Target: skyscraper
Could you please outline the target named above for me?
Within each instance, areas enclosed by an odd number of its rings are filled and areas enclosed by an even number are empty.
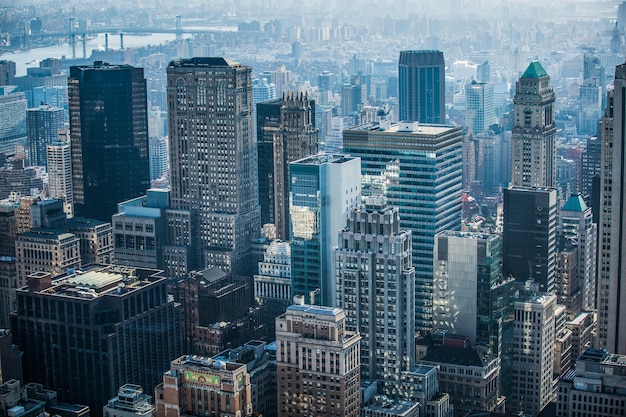
[[[336,284],[333,272],[333,259],[332,248],[338,244],[338,231],[345,227],[349,210],[359,203],[361,190],[360,159],[344,155],[317,154],[291,163],[290,172],[291,266],[293,295],[304,295],[309,304],[319,304],[327,306],[334,306],[336,302]],[[309,298],[314,293],[314,300]]]
[[[28,286],[17,290],[17,308],[12,314],[11,318],[14,341],[24,353],[24,378],[29,381],[36,381],[57,392],[61,401],[74,403],[83,402],[88,404],[93,415],[102,416],[102,408],[124,383],[131,380],[145,387],[154,387],[162,378],[163,372],[167,370],[171,359],[181,354],[180,305],[168,299],[165,279],[160,271],[125,267],[94,265],[79,272],[53,276],[49,273],[37,272],[28,276]]]
[[[69,139],[69,131],[65,130],[58,134],[59,140],[53,142],[47,145],[46,151],[47,155],[48,189],[48,197],[63,199],[64,205],[64,211],[69,219],[73,216],[74,211],[73,205],[72,169],[71,166],[71,144],[63,139]]]
[[[14,156],[16,152],[16,145],[22,145],[26,144],[27,134],[26,115],[27,101],[23,92],[15,92],[15,86],[5,86],[0,88],[0,154],[7,156]]]
[[[142,68],[137,68],[127,65],[112,65],[97,60],[93,65],[71,67],[68,82],[68,91],[70,106],[70,123],[75,211],[77,215],[110,221],[112,215],[117,212],[117,203],[142,195],[149,186],[149,162],[146,84]]]
[[[599,223],[598,228],[599,242],[597,294],[598,322],[597,347],[608,349],[610,353],[626,354],[626,286],[623,281],[626,277],[626,218],[623,213],[626,208],[626,124],[626,63],[616,66],[614,85],[614,89],[607,94],[607,105],[602,122],[602,151]]]
[[[555,98],[554,92],[550,85],[550,78],[539,62],[533,61],[528,67],[516,84],[516,93],[513,100],[514,106],[514,121],[512,133],[512,185],[528,187],[556,187],[556,130],[554,106]]]
[[[578,248],[577,274],[582,291],[582,308],[587,311],[592,311],[595,309],[597,250],[597,226],[593,221],[592,210],[585,203],[581,195],[577,194],[569,197],[566,203],[561,209],[559,216],[559,224],[561,231],[565,237],[571,240]]]
[[[360,415],[360,353],[360,335],[346,329],[346,317],[344,311],[338,308],[322,307],[303,305],[291,305],[285,313],[276,319],[276,358],[278,389],[278,417],[295,417],[305,415],[313,417],[356,417]]]
[[[466,101],[465,126],[472,129],[473,134],[478,134],[487,131],[492,124],[496,123],[494,104],[494,89],[493,84],[473,82],[465,86]]]
[[[166,253],[166,272],[173,273],[173,262],[181,262],[194,269],[213,266],[239,274],[248,274],[251,270],[250,252],[252,239],[260,233],[260,210],[257,191],[256,147],[254,139],[253,106],[251,68],[222,58],[192,58],[171,62],[167,68],[170,142],[171,194],[168,222],[170,241]]]
[[[276,226],[276,237],[283,240],[288,240],[290,235],[289,220],[289,163],[318,153],[319,147],[319,131],[314,127],[315,119],[315,103],[302,93],[288,93],[283,95],[282,99],[259,103],[257,109],[259,117],[257,121],[259,200],[261,208],[261,214],[262,224],[271,223]]]
[[[334,268],[337,284],[337,306],[345,310],[346,318],[346,329],[361,334],[361,375],[364,380],[378,380],[385,382],[384,393],[398,396],[397,376],[412,369],[415,358],[415,304],[414,299],[415,273],[412,263],[411,231],[400,230],[399,211],[397,207],[387,207],[379,202],[354,208],[350,212],[346,227],[339,232],[338,245],[334,250]]]
[[[361,158],[361,175],[378,176],[391,165],[395,167],[398,180],[387,188],[388,203],[400,209],[400,229],[412,231],[413,253],[416,281],[416,328],[420,330],[430,330],[432,326],[433,252],[435,234],[444,230],[460,230],[462,214],[462,156],[461,127],[438,126],[413,123],[390,124],[386,119],[344,131],[344,149],[346,153]]]
[[[445,64],[443,52],[428,50],[407,50],[400,52],[399,65],[399,103],[400,111],[399,115],[401,121],[416,121],[421,123],[436,124],[445,123]]]
[[[47,160],[46,148],[48,144],[57,141],[58,137],[58,131],[64,127],[64,113],[63,109],[47,105],[40,105],[35,108],[27,109],[27,132],[28,148],[29,166],[46,166]]]

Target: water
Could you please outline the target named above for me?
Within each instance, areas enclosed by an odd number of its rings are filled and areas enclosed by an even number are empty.
[[[28,50],[11,53],[7,53],[0,55],[0,60],[10,60],[16,62],[16,75],[21,76],[26,75],[26,68],[39,66],[39,61],[48,58],[72,58],[72,47],[67,43],[45,47],[35,48]],[[128,34],[124,34],[123,40],[125,48],[164,44],[166,42],[175,40],[175,34],[165,34],[157,33],[145,36],[135,36]],[[105,40],[105,34],[100,34],[95,37],[86,41],[86,53],[88,58],[91,54],[91,50],[100,48],[104,50]],[[108,43],[110,49],[120,49],[120,39],[119,35],[109,34]],[[83,58],[83,47],[82,41],[77,41],[75,49],[77,58]]]

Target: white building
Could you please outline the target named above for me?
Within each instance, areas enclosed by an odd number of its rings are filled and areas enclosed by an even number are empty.
[[[73,216],[73,198],[71,152],[71,147],[69,141],[69,131],[63,130],[59,132],[59,141],[47,145],[48,197],[63,199],[64,211],[69,219]]]
[[[143,387],[132,384],[125,384],[119,388],[117,396],[109,400],[107,405],[103,406],[103,417],[152,417],[154,408],[150,402],[151,397],[143,392]]]

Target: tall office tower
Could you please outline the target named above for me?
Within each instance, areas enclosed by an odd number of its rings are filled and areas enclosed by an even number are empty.
[[[355,417],[360,415],[360,395],[359,391],[360,379],[360,334],[347,331],[345,312],[339,308],[321,307],[302,305],[291,305],[285,313],[276,319],[276,358],[278,389],[278,417],[293,417],[305,415],[315,417],[335,416],[340,417]],[[321,379],[323,385],[318,388]]]
[[[253,81],[253,100],[255,104],[277,98],[276,86],[272,83],[268,83],[267,78],[261,78]]]
[[[587,138],[585,151],[582,153],[581,170],[581,189],[583,197],[588,205],[592,205],[592,196],[594,192],[594,178],[600,178],[602,144],[598,137],[599,136],[591,136]],[[594,209],[594,215],[598,214]],[[599,193],[599,190],[595,190]]]
[[[148,189],[145,196],[118,203],[118,212],[112,216],[113,235],[115,264],[154,269],[162,269],[162,247],[166,239],[166,226],[165,211],[169,204],[169,189]]]
[[[0,202],[0,328],[10,329],[9,316],[14,307],[15,291],[17,284],[17,273],[15,243],[17,235],[17,226],[16,211],[13,202]]]
[[[580,85],[579,102],[579,106],[580,110],[577,129],[579,135],[593,135],[597,134],[598,126],[598,122],[601,118],[602,114],[603,94],[603,88],[596,79],[585,81],[581,87]]]
[[[516,83],[516,92],[513,100],[514,106],[514,122],[512,132],[512,185],[527,187],[556,187],[556,130],[554,106],[555,98],[554,92],[550,85],[550,78],[539,62],[533,61]]]
[[[192,355],[184,355],[172,361],[169,370],[163,374],[161,383],[155,389],[155,417],[199,416],[222,416],[245,417],[253,415],[251,386],[250,377],[245,364],[228,361],[218,360],[207,357]]]
[[[16,74],[16,66],[15,62],[7,60],[0,60],[0,86],[14,85],[14,78]]]
[[[479,83],[473,81],[465,86],[466,103],[465,120],[465,126],[472,129],[474,135],[488,131],[489,127],[497,122],[495,114],[494,101],[494,90],[493,84],[483,83]]]
[[[251,241],[260,234],[261,228],[257,189],[256,148],[253,129],[251,68],[220,58],[194,58],[171,62],[167,69],[169,111],[171,188],[170,211],[168,217],[170,242],[169,257],[185,263],[189,259],[192,270],[213,266],[242,275],[250,273],[252,269],[250,258]]]
[[[69,219],[73,216],[73,194],[72,179],[71,156],[71,144],[67,141],[57,140],[47,145],[46,150],[47,159],[48,185],[48,196],[52,198],[57,198],[63,200],[64,204],[64,211]],[[70,131],[65,131],[68,135]],[[59,138],[64,137],[59,134]]]
[[[482,163],[477,166],[476,178],[482,185],[484,190],[487,195],[493,195],[501,193],[502,187],[507,187],[510,180],[510,132],[502,132],[498,133],[490,132],[477,135],[476,138],[479,143],[479,148],[482,153]]]
[[[47,166],[47,159],[46,148],[48,144],[57,141],[58,137],[58,131],[64,128],[64,113],[63,109],[46,105],[41,105],[37,108],[27,109],[27,129],[28,151],[29,166]]]
[[[507,412],[511,406],[514,411],[523,411],[526,415],[537,416],[554,398],[553,371],[554,360],[556,296],[546,294],[524,300],[515,302],[515,317],[514,334],[515,342],[513,350],[512,396],[507,404]]]
[[[149,150],[150,172],[150,180],[153,181],[158,179],[168,173],[169,167],[169,160],[168,141],[166,137],[161,137],[159,138],[153,138],[149,139]]]
[[[559,227],[564,236],[576,242],[578,249],[578,278],[583,289],[582,304],[583,309],[587,311],[593,311],[595,308],[596,281],[597,265],[596,259],[597,253],[597,226],[593,221],[593,217],[592,210],[585,203],[580,194],[571,195],[560,211],[559,218]]]
[[[28,277],[28,286],[17,290],[17,308],[11,317],[14,341],[23,351],[25,381],[36,381],[57,392],[61,401],[72,403],[86,403],[90,407],[92,415],[101,416],[103,405],[117,393],[118,388],[129,381],[145,387],[153,387],[162,381],[163,372],[168,370],[171,358],[181,355],[180,305],[167,298],[167,281],[161,271],[113,266],[94,265],[79,272],[53,277],[50,273],[36,272]]]
[[[477,72],[477,81],[480,83],[489,83],[491,80],[491,69],[490,65],[488,61],[484,61],[482,64],[478,64],[477,67],[476,74]]]
[[[332,91],[334,86],[335,78],[335,74],[327,70],[325,70],[318,75],[318,87],[320,91]]]
[[[278,65],[275,71],[270,71],[271,83],[276,86],[276,93],[279,97],[285,92],[289,91],[291,86],[292,76],[291,70],[286,70],[285,65]]]
[[[360,202],[361,182],[361,170],[360,159],[343,155],[319,154],[290,163],[290,184],[291,254],[292,294],[304,296],[308,303],[329,306],[334,306],[336,302],[336,281],[333,272],[333,257],[332,248],[338,244],[338,231],[345,227],[350,209]]]
[[[262,224],[273,223],[276,227],[276,237],[283,240],[288,240],[290,235],[289,218],[289,163],[318,153],[319,147],[319,131],[314,127],[315,117],[315,103],[302,93],[287,93],[279,100],[274,100],[257,104],[259,117],[257,121],[258,143],[258,158],[259,200],[261,207]]]
[[[452,127],[425,125],[414,123],[401,123],[392,125],[383,120],[377,124],[365,125],[344,131],[344,149],[346,153],[361,158],[361,175],[379,176],[391,161],[396,161],[399,171],[397,183],[387,188],[388,204],[400,208],[400,229],[412,231],[413,253],[412,257],[416,278],[416,329],[426,331],[432,329],[433,256],[434,240],[435,234],[444,230],[460,230],[462,214],[462,156],[461,127]],[[433,175],[423,175],[428,171]]]
[[[68,93],[70,105],[70,126],[75,213],[80,216],[90,217],[109,222],[112,215],[117,212],[117,203],[144,194],[149,185],[149,164],[146,87],[143,69],[125,65],[112,65],[97,60],[93,65],[71,67],[68,82]]]
[[[346,330],[361,333],[361,376],[363,380],[378,380],[385,384],[384,391],[387,395],[398,397],[398,381],[393,378],[413,368],[415,356],[415,273],[412,263],[411,231],[400,230],[399,208],[386,207],[383,201],[369,200],[367,205],[354,208],[350,211],[346,227],[338,232],[338,245],[334,250],[334,269],[337,285],[337,306],[346,312]]]
[[[24,93],[20,92],[15,92],[15,86],[5,86],[0,88],[0,153],[7,157],[16,155],[16,145],[25,145],[27,140],[27,131],[26,116],[27,102]]]
[[[28,103],[28,108],[32,108],[41,104],[34,101],[34,89],[37,87],[44,87],[67,86],[67,74],[61,73],[58,68],[46,67],[42,67],[40,62],[40,67],[32,68],[27,68],[27,76],[14,77],[14,85],[18,87],[20,91],[24,92]]]
[[[445,64],[443,52],[428,50],[408,50],[400,52],[398,75],[399,73],[399,104],[400,110],[399,117],[400,121],[415,121],[428,124],[444,124],[446,119],[445,110]]]
[[[269,332],[267,332],[272,340],[275,336],[275,318],[284,313],[287,307],[292,304],[291,285],[291,251],[289,242],[277,240],[273,240],[266,249],[264,253],[263,261],[258,263],[258,274],[254,275],[254,294],[256,302],[263,307],[263,320]]]
[[[343,85],[341,89],[341,116],[357,116],[360,106],[363,106],[367,101],[366,86],[360,83],[359,78],[353,78],[352,82]]]
[[[507,318],[512,312],[512,280],[503,279],[501,272],[502,253],[500,236],[496,234],[442,231],[435,236],[433,315],[434,329],[445,330],[449,333],[469,337],[472,345],[480,344],[489,346],[492,353],[498,356],[502,353],[504,343],[509,343],[503,336],[508,327]]]
[[[584,294],[584,288],[578,274],[578,248],[575,241],[571,240],[560,234],[557,238],[555,270],[555,293],[557,296],[557,302],[565,307],[569,318],[572,319],[583,310],[582,298]]]
[[[541,293],[554,293],[557,217],[557,196],[556,189],[536,189],[517,187],[504,189],[503,249],[503,271],[505,276],[511,275],[519,282],[524,282],[531,279],[538,285]]]
[[[622,282],[626,276],[626,219],[623,214],[626,209],[626,148],[625,144],[626,132],[626,63],[616,66],[614,85],[614,90],[607,94],[607,105],[602,122],[602,151],[599,222],[598,227],[598,261],[597,290],[598,326],[596,347],[608,349],[610,353],[626,354],[626,322],[623,318],[626,314],[626,286]]]
[[[617,14],[617,22],[622,29],[623,31],[626,27],[626,2],[622,2],[618,7]]]

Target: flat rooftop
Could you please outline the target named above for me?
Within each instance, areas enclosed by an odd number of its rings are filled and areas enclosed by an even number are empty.
[[[348,155],[338,154],[329,154],[321,153],[316,155],[311,156],[298,160],[291,162],[295,164],[320,165],[330,163],[342,163],[356,159],[353,157]]]
[[[292,305],[287,308],[287,312],[295,312],[295,311],[313,314],[317,315],[332,316],[336,316],[343,312],[340,308],[326,307],[322,306],[302,305]]]
[[[421,135],[439,135],[459,128],[455,126],[434,124],[423,124],[416,122],[400,122],[393,124],[387,125],[376,122],[356,126],[345,130],[370,131],[374,132],[395,133]]]

